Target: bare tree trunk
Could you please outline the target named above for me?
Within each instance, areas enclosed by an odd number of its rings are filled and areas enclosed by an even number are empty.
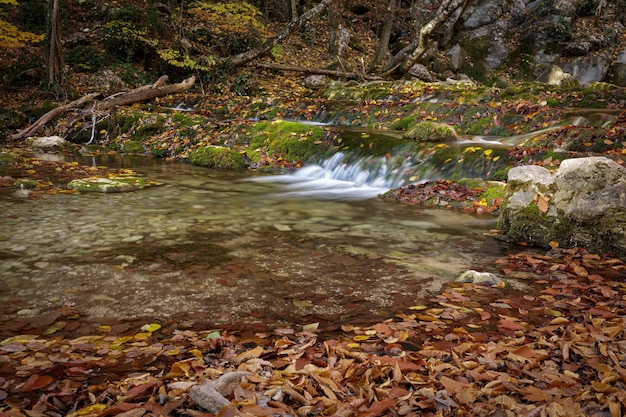
[[[382,74],[389,74],[397,70],[402,75],[406,73],[424,54],[428,49],[431,34],[438,28],[460,7],[464,7],[468,0],[443,0],[433,19],[420,28],[417,38],[411,44],[404,48],[393,57],[382,67]]]
[[[258,47],[250,50],[224,60],[234,66],[241,66],[267,53],[295,30],[299,28],[321,13],[334,0],[322,0],[322,1],[302,15],[298,19],[291,22],[274,37],[268,40]]]
[[[389,51],[389,44],[397,7],[398,3],[398,0],[389,0],[386,12],[386,16],[383,25],[381,33],[380,40],[373,59],[369,65],[368,71],[372,71],[380,64]]]
[[[290,1],[291,9],[291,20],[292,22],[297,21],[298,17],[297,6],[297,0],[292,0]]]
[[[53,0],[49,5],[50,33],[49,43],[50,41],[48,63],[48,82],[51,87],[59,86],[62,81],[62,75],[63,63],[61,37],[61,25],[59,17],[59,0]]]
[[[597,6],[595,13],[596,18],[599,19],[601,18],[604,10],[607,4],[606,0],[600,0]]]
[[[339,10],[339,6],[337,0],[334,0],[330,3],[328,12],[329,34],[329,47],[328,51],[330,57],[336,57],[339,55],[340,47],[340,38],[341,20],[341,16]]]
[[[400,67],[401,74],[404,74],[420,59],[427,50],[432,32],[442,25],[459,7],[464,7],[467,0],[444,0],[437,12],[435,17],[420,29],[417,48],[413,52],[408,58]]]

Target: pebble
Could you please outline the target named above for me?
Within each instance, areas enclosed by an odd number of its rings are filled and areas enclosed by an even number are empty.
[[[143,235],[133,235],[122,239],[122,242],[127,243],[132,243],[137,242],[145,238],[144,237]]]

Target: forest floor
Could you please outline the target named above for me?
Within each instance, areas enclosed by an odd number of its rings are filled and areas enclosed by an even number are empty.
[[[20,317],[0,323],[0,417],[87,416],[291,416],[579,416],[618,417],[626,414],[626,265],[621,260],[576,249],[553,248],[541,256],[520,246],[520,253],[495,261],[501,281],[493,283],[447,283],[437,294],[384,321],[366,326],[316,326],[247,329],[213,328],[199,316],[144,317],[133,320],[100,320],[86,316],[69,304],[35,317]],[[475,96],[476,89],[457,90],[450,105],[427,111],[414,107],[414,114],[473,130],[467,105],[476,102],[484,112],[472,121],[491,120],[473,133],[485,134],[497,126],[508,134],[525,133],[562,117],[564,111],[594,103],[612,111],[623,111],[623,91],[534,91],[532,98],[503,99],[503,93],[516,87],[497,89],[498,97]],[[566,127],[546,134],[537,146],[524,149],[514,146],[509,151],[517,160],[552,167],[559,166],[555,154],[543,152],[552,144],[565,139],[575,142],[573,153],[592,149],[623,161],[626,120],[608,125],[579,128]],[[30,177],[38,182],[30,199],[42,193],[73,192],[60,185],[75,177],[111,175],[112,170],[30,158],[17,153],[17,163],[0,174],[0,186],[15,186],[9,178]],[[296,107],[303,119],[319,111],[320,98],[302,85],[302,77],[261,71],[255,79],[255,88],[280,106],[274,116],[286,116]],[[376,113],[378,122],[396,123],[417,96],[409,91],[391,108],[388,100],[361,97],[349,113],[357,123]],[[254,98],[238,96],[233,92],[211,93],[212,111],[247,120],[257,115]],[[231,136],[240,132],[223,127],[233,123],[206,114],[206,122],[193,129],[210,144],[226,131]],[[192,145],[166,142],[180,126],[166,124],[146,141],[146,147],[178,148],[182,160]],[[23,91],[11,93],[10,109],[43,109],[50,96]],[[238,381],[227,389],[201,400],[189,394],[193,387],[224,377]],[[286,45],[283,59],[297,65],[319,64],[314,53]],[[86,77],[73,75],[72,84],[87,90]],[[344,60],[348,70],[358,69],[357,54]],[[452,186],[439,183],[427,189],[445,194]],[[522,293],[509,284],[513,281],[523,281],[530,289]],[[71,117],[54,125],[47,133],[70,126]],[[126,110],[149,113],[155,108],[148,104]],[[418,202],[421,195],[402,195],[406,202]],[[319,38],[318,49],[325,48],[326,40]],[[502,122],[511,112],[516,116],[507,123]],[[210,407],[213,403],[226,405],[220,410]]]

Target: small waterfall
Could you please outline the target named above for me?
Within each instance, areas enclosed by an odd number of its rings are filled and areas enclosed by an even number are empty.
[[[319,162],[310,164],[290,174],[253,178],[254,181],[272,182],[285,184],[285,191],[280,195],[338,199],[364,199],[373,197],[390,189],[399,187],[408,183],[415,166],[415,161],[410,158],[399,156],[378,157],[353,155],[339,152]]]

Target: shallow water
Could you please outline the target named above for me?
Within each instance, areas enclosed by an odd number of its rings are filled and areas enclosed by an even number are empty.
[[[458,214],[452,211],[405,206],[372,198],[342,200],[341,189],[336,196],[294,193],[293,184],[271,180],[254,181],[251,173],[236,174],[147,159],[134,160],[112,157],[105,164],[131,168],[165,185],[132,193],[115,194],[45,195],[34,200],[17,198],[4,191],[0,196],[0,302],[2,319],[37,314],[70,302],[92,317],[131,318],[141,316],[164,317],[187,311],[203,317],[208,325],[281,325],[329,322],[371,323],[407,309],[468,268],[490,268],[493,260],[505,254],[510,248],[482,234],[495,226],[495,219]]]

